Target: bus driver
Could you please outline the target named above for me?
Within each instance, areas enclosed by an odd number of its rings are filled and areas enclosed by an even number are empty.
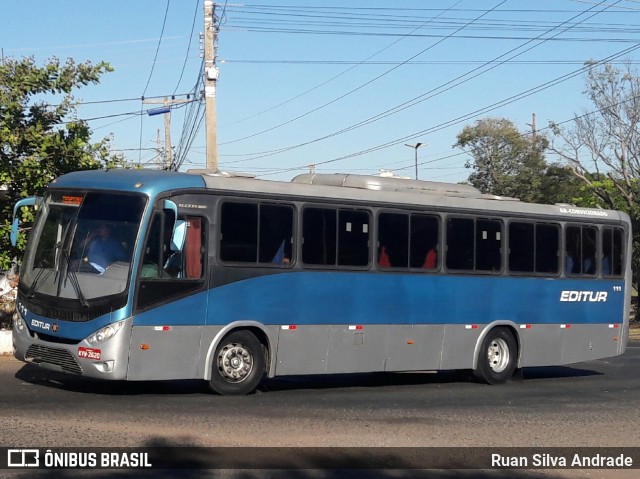
[[[121,244],[113,238],[110,226],[103,224],[96,227],[88,237],[86,242],[87,246],[87,253],[83,260],[95,268],[99,273],[103,273],[109,265],[117,261],[127,261],[127,255]]]

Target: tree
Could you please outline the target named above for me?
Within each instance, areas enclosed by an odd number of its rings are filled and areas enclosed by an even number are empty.
[[[562,164],[558,163],[548,163],[543,175],[540,179],[540,186],[536,200],[536,202],[550,204],[565,203],[576,204],[577,198],[584,198],[588,194],[579,179],[575,177],[569,168]]]
[[[57,58],[50,59],[44,66],[37,66],[33,57],[17,60],[5,58],[0,67],[0,186],[7,186],[6,198],[0,199],[0,209],[2,213],[0,224],[0,271],[11,267],[12,259],[18,257],[24,246],[25,236],[21,235],[18,248],[11,248],[8,238],[13,205],[20,198],[42,193],[48,184],[56,177],[71,171],[112,167],[122,163],[122,159],[109,153],[109,137],[92,144],[90,137],[91,132],[86,122],[74,118],[77,104],[71,94],[77,88],[91,84],[97,84],[102,75],[113,70],[107,63],[101,62],[95,66],[89,62],[77,64],[71,58],[62,64]],[[24,221],[32,221],[32,213],[25,208],[22,214]],[[55,99],[55,104],[47,102],[47,98]]]
[[[469,177],[470,183],[484,193],[518,198],[524,201],[540,201],[540,193],[547,166],[543,156],[548,143],[543,136],[528,136],[521,134],[510,120],[503,118],[485,118],[477,121],[474,126],[466,126],[457,137],[457,142],[454,146],[469,150],[474,160],[466,162],[465,166],[474,170]]]
[[[558,124],[551,123],[556,139],[550,149],[564,160],[574,174],[582,182],[587,194],[576,203],[585,206],[599,206],[621,210],[629,214],[632,220],[634,253],[633,261],[634,281],[637,286],[640,266],[640,154],[640,76],[628,63],[624,68],[615,68],[609,64],[598,67],[594,64],[587,74],[585,93],[596,108],[592,112],[574,116],[570,128],[561,128]]]

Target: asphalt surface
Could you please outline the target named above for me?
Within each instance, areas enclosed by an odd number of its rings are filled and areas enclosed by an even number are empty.
[[[640,446],[640,344],[631,342],[624,356],[566,366],[524,369],[523,378],[497,387],[474,382],[466,372],[371,374],[287,377],[266,381],[255,394],[242,397],[222,397],[211,394],[200,381],[130,383],[101,382],[55,373],[5,357],[0,359],[0,445],[7,447],[118,447],[164,446],[250,447],[261,446],[400,447],[507,447],[587,447]],[[560,471],[507,473],[500,471],[484,476],[465,471],[453,476],[449,470],[423,477],[540,477],[636,478],[639,469],[622,471]],[[286,471],[285,475],[272,471],[233,473],[212,472],[213,477],[414,477],[376,470],[364,476],[362,471],[343,471],[337,476],[316,472]],[[130,477],[116,471],[99,477]],[[201,477],[192,471],[183,471],[184,477]],[[54,477],[68,477],[60,471]],[[155,474],[148,477],[174,477]]]

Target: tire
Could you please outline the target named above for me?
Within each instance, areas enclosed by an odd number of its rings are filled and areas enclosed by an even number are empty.
[[[217,347],[213,359],[211,378],[209,382],[210,388],[215,392],[222,395],[244,395],[253,392],[264,376],[266,360],[263,346],[252,332],[245,330],[240,330],[231,333],[224,337]]]
[[[489,384],[500,384],[505,382],[512,377],[516,368],[517,358],[517,344],[513,335],[509,329],[502,327],[498,327],[489,331],[483,340],[478,354],[477,363],[477,367],[474,371],[475,376],[479,379]]]

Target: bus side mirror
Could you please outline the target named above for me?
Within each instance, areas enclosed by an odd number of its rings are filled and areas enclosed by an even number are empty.
[[[187,226],[186,221],[177,219],[178,215],[178,209],[176,204],[172,200],[166,199],[163,202],[163,209],[171,210],[174,214],[174,218],[176,218],[172,231],[171,244],[170,246],[172,251],[177,252],[182,251],[186,237],[186,232]]]
[[[41,198],[36,196],[32,196],[18,201],[15,205],[13,211],[13,220],[10,235],[10,239],[12,246],[17,246],[18,230],[20,220],[19,215],[18,215],[20,208],[27,206],[33,206],[38,204]]]
[[[183,251],[182,250],[185,242],[187,229],[187,222],[183,220],[177,220],[174,228],[171,240],[171,244],[170,246],[172,251],[177,252]]]

